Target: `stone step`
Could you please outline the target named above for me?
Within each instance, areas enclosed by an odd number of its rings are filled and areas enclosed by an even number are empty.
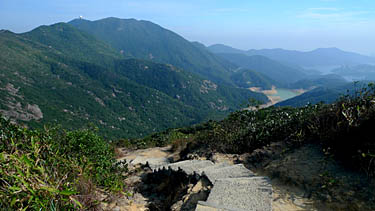
[[[129,162],[132,165],[139,165],[137,164],[146,165],[150,165],[148,166],[152,169],[155,168],[159,166],[168,165],[170,163],[168,159],[163,157],[161,158],[151,158],[140,156],[139,156]]]
[[[205,175],[213,185],[207,200],[206,202],[199,201],[195,210],[202,211],[272,211],[272,187],[269,180],[265,177],[255,177],[254,173],[246,168],[243,164],[232,165],[225,163],[215,164],[208,160],[187,160],[169,164],[165,164],[166,160],[157,159],[155,160],[147,160],[147,162],[154,171],[158,171],[162,169],[170,169],[174,171],[182,170],[187,174],[194,174]],[[136,162],[145,162],[140,158],[132,161]]]
[[[220,179],[216,180],[207,200],[205,203],[210,206],[222,209],[231,210],[263,211],[272,211],[272,187],[269,180],[265,177],[243,177],[241,178],[232,178]]]
[[[215,168],[211,168],[204,170],[203,169],[203,174],[209,179],[211,183],[214,183],[216,180],[226,178],[231,178],[246,177],[250,177],[254,176],[254,173],[246,168],[243,164],[235,164],[237,165],[233,165]]]
[[[180,169],[184,171],[185,173],[190,174],[194,174],[194,172],[198,172],[201,169],[214,165],[215,164],[211,161],[207,160],[184,160],[186,161],[182,161],[166,165],[159,167],[153,170],[160,170],[164,168],[167,169],[171,169],[175,171],[177,171]]]
[[[194,162],[196,162],[196,160],[186,160],[182,161],[168,164],[162,166],[156,167],[158,168],[152,169],[152,170],[156,171],[164,169],[171,169],[175,171],[178,171],[179,170],[181,166],[187,165],[191,165]]]
[[[237,210],[224,208],[219,206],[220,205],[215,204],[202,201],[198,201],[198,203],[196,207],[195,211],[243,211],[241,210]]]
[[[195,173],[198,173],[200,176],[199,172],[201,168],[202,169],[206,168],[210,166],[212,166],[215,164],[211,161],[207,160],[202,160],[198,162],[194,162],[190,164],[192,165],[187,165],[181,166],[181,168],[186,174],[191,175]]]
[[[157,168],[161,166],[168,165],[170,163],[169,159],[165,158],[153,158],[155,159],[151,159],[147,160],[147,165],[152,169],[153,169]]]
[[[232,164],[227,163],[223,162],[225,163],[215,163],[215,164],[199,170],[198,173],[201,174],[204,172],[205,172],[209,171],[213,169],[217,169],[225,167],[232,166]]]

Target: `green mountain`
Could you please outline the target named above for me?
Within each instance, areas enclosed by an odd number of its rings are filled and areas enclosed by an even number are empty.
[[[232,81],[238,86],[243,88],[258,87],[263,88],[261,89],[267,90],[272,89],[272,86],[276,85],[280,84],[279,83],[260,73],[259,72],[247,69],[241,69],[235,73],[234,72],[231,76]]]
[[[124,75],[131,80],[137,83],[160,91],[184,103],[184,104],[198,108],[202,111],[209,111],[213,109],[222,110],[222,111],[233,110],[233,108],[238,108],[238,102],[243,102],[248,98],[267,99],[256,93],[248,92],[248,90],[236,88],[230,86],[220,85],[214,83],[208,80],[201,79],[193,74],[182,70],[170,65],[158,64],[148,61],[142,61],[134,59],[128,59],[126,60],[120,60],[115,62],[117,72]],[[144,68],[136,68],[141,65]]]
[[[296,89],[309,89],[313,87],[325,87],[329,88],[336,87],[347,84],[348,82],[345,78],[339,75],[333,74],[330,74],[326,75],[315,75],[309,76],[290,85],[289,88]]]
[[[266,76],[279,84],[273,84],[279,86],[285,86],[289,84],[304,78],[306,74],[299,70],[280,63],[267,58],[263,56],[248,56],[243,54],[223,53],[216,54],[217,55],[241,67],[248,69],[254,70]]]
[[[133,19],[106,18],[95,21],[91,21],[80,19],[76,19],[68,23],[77,28],[91,34],[98,39],[108,43],[119,52],[126,56],[149,60],[173,65],[199,75],[215,82],[231,84],[229,77],[231,72],[221,60],[204,48],[202,48],[184,39],[184,38],[173,32],[163,28],[158,25],[148,21],[140,21]]]
[[[335,86],[324,86],[318,87],[312,90],[290,99],[281,102],[275,105],[278,106],[288,106],[297,107],[304,106],[308,104],[316,104],[322,102],[328,104],[332,103],[339,99],[341,96],[348,95],[352,95],[354,96],[361,92],[365,88],[366,88],[369,82],[362,81],[364,82],[355,83],[349,82]]]
[[[109,62],[114,58],[123,58],[123,56],[113,49],[107,44],[103,42],[98,41],[88,34],[75,29],[75,28],[70,26],[65,23],[58,23],[50,26],[41,26],[29,32],[22,34],[22,37],[41,43],[47,46],[52,49],[57,49],[61,55],[69,55],[69,57],[75,58],[84,61],[93,63],[104,62]]]
[[[134,59],[124,59],[122,55],[105,43],[84,32],[80,31],[68,24],[61,23],[50,26],[43,26],[25,34],[15,34],[6,30],[0,33],[0,112],[13,119],[32,127],[40,127],[44,124],[53,123],[58,123],[69,129],[81,128],[91,122],[98,126],[102,134],[110,138],[129,137],[137,137],[167,128],[193,124],[211,118],[219,118],[239,107],[241,103],[246,102],[249,98],[266,99],[265,95],[249,92],[249,90],[226,87],[198,77],[193,74],[172,66]]]

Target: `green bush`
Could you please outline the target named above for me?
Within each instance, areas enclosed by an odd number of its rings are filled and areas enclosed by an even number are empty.
[[[92,130],[66,131],[55,128],[46,129],[42,131],[29,130],[15,125],[1,117],[0,119],[0,209],[23,210],[43,210],[48,209],[52,210],[85,209],[97,204],[94,193],[96,187],[104,188],[114,191],[119,191],[123,190],[122,182],[123,178],[122,174],[126,169],[119,168],[115,163],[113,151],[107,143]]]
[[[335,156],[335,157],[351,167],[358,168],[367,173],[368,176],[373,177],[375,176],[375,141],[373,133],[373,129],[375,124],[375,88],[374,84],[369,84],[369,86],[359,91],[354,95],[348,95],[344,96],[335,103],[320,110],[318,114],[314,116],[310,127],[323,147],[326,152]]]

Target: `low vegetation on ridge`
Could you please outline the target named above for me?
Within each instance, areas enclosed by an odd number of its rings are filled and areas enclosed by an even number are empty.
[[[233,112],[225,119],[221,121],[211,121],[191,127],[171,130],[162,133],[154,134],[142,140],[136,140],[137,146],[159,146],[167,144],[187,143],[187,150],[205,154],[213,152],[234,153],[250,153],[254,150],[264,147],[274,142],[285,142],[293,149],[308,143],[314,143],[320,145],[324,151],[349,167],[366,173],[370,177],[375,176],[375,143],[373,139],[373,126],[375,122],[375,87],[373,83],[368,86],[360,90],[354,95],[347,95],[342,97],[333,104],[325,104],[309,105],[297,108],[289,107],[271,107],[255,111],[245,110]]]

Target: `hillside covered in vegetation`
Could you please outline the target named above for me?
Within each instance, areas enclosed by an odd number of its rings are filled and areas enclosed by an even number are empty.
[[[193,124],[210,119],[219,119],[238,108],[251,97],[265,102],[269,101],[265,95],[229,85],[218,84],[175,66],[126,57],[107,44],[82,31],[66,23],[59,23],[49,26],[42,26],[24,34],[17,34],[7,31],[0,31],[0,112],[5,116],[34,128],[40,128],[45,124],[60,124],[69,129],[80,128],[85,125],[92,123],[100,127],[100,134],[110,138],[139,137],[171,127],[179,127]]]
[[[375,86],[371,84],[358,90],[354,95],[347,95],[342,97],[332,104],[322,104],[310,105],[302,107],[270,107],[254,111],[248,110],[237,111],[232,113],[222,121],[211,121],[190,127],[169,130],[162,133],[157,133],[143,139],[137,139],[133,142],[142,145],[142,143],[148,146],[160,146],[178,141],[182,139],[188,143],[190,149],[202,149],[205,154],[211,151],[217,151],[227,153],[239,153],[251,152],[256,149],[266,146],[273,142],[282,141],[286,141],[292,145],[296,146],[310,142],[318,143],[335,156],[340,159],[344,159],[348,165],[365,171],[370,175],[375,175],[375,163],[372,163],[372,159],[375,155],[375,146],[373,142],[371,127],[375,120]]]

